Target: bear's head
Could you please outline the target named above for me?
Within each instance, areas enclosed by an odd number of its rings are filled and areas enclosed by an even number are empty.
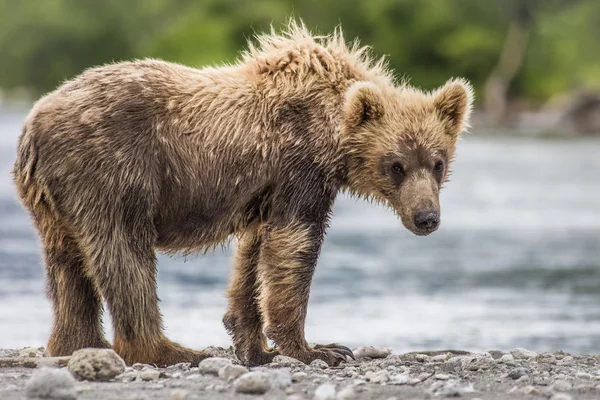
[[[368,82],[358,82],[349,87],[345,96],[342,123],[342,144],[347,160],[349,190],[355,194],[387,203],[400,217],[405,227],[417,235],[426,235],[435,231],[440,223],[439,192],[448,177],[457,139],[468,126],[473,98],[471,86],[464,80],[449,80],[443,87],[428,94],[407,86],[393,88],[385,87]]]

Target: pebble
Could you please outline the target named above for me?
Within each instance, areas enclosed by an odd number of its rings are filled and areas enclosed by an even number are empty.
[[[271,381],[273,388],[284,389],[292,385],[292,377],[290,371],[287,369],[277,369],[270,372]]]
[[[292,374],[292,381],[294,382],[298,382],[303,380],[307,378],[308,376],[308,374],[304,372],[296,372]]]
[[[371,346],[364,347],[359,347],[353,350],[353,352],[356,358],[363,358],[367,357],[375,359],[385,358],[391,355],[392,349],[390,348],[378,348]]]
[[[155,381],[159,379],[160,375],[160,371],[157,370],[152,368],[144,368],[139,374],[139,378],[144,381]]]
[[[444,362],[451,358],[453,354],[449,353],[445,353],[447,354],[441,354],[431,357],[431,361],[434,362]]]
[[[313,399],[316,400],[335,400],[336,395],[336,391],[335,386],[330,383],[324,383],[317,387],[315,391]]]
[[[188,390],[180,389],[175,389],[171,392],[170,396],[170,400],[187,400],[191,398],[191,394]]]
[[[449,375],[445,374],[436,374],[435,376],[434,374],[434,379],[439,380],[449,380]]]
[[[347,386],[338,392],[335,398],[337,400],[352,400],[357,399],[357,394],[355,390],[354,390],[352,386]]]
[[[25,389],[28,398],[35,399],[41,398],[42,399],[73,400],[77,397],[75,389],[76,381],[67,369],[43,368],[36,370],[26,384]]]
[[[231,381],[236,379],[240,376],[250,371],[245,367],[240,365],[236,365],[229,363],[231,364],[224,365],[218,372],[218,377],[226,381]]]
[[[539,396],[541,396],[545,394],[538,388],[534,386],[526,386],[523,390],[524,393],[527,394]]]
[[[506,363],[513,362],[515,359],[512,354],[504,354],[504,355],[500,357],[497,361],[500,363]]]
[[[572,389],[572,385],[568,382],[564,380],[556,380],[552,386],[552,390],[558,392],[563,392],[568,391]]]
[[[199,363],[199,371],[204,374],[218,375],[220,370],[225,366],[232,364],[231,360],[225,358],[215,357],[211,357],[203,360]]]
[[[315,359],[310,363],[310,367],[320,369],[325,369],[329,367],[327,363],[324,361],[320,359]]]
[[[517,348],[515,349],[510,351],[510,354],[516,359],[528,359],[534,357],[538,355],[537,353],[523,348]]]
[[[256,394],[262,394],[268,391],[271,387],[271,381],[270,376],[267,372],[259,371],[253,371],[244,374],[235,380],[234,385],[235,391],[239,393]]]
[[[81,380],[100,381],[109,381],[125,371],[125,362],[111,349],[82,349],[74,352],[68,363],[68,370],[77,378]]]
[[[525,368],[521,367],[517,367],[508,372],[508,377],[515,379],[515,380],[527,375],[527,371]]]

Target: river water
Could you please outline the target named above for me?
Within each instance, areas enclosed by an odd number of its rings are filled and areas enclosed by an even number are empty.
[[[442,192],[442,224],[439,231],[427,237],[417,237],[406,231],[390,210],[341,196],[338,200],[313,283],[305,334],[310,342],[338,342],[351,346],[364,345],[391,346],[395,352],[448,348],[472,350],[506,349],[523,347],[538,351],[562,350],[580,353],[600,353],[600,139],[543,140],[498,136],[478,136],[475,131],[460,142],[452,180]],[[9,173],[14,158],[16,142],[25,112],[0,111],[0,348],[45,345],[52,322],[50,305],[44,295],[44,280],[39,243],[30,220],[17,201]],[[228,346],[230,341],[220,321],[226,306],[225,292],[231,261],[231,248],[189,258],[159,256],[159,291],[166,330],[171,339],[198,349],[210,345]],[[105,316],[106,334],[111,335],[110,320]]]

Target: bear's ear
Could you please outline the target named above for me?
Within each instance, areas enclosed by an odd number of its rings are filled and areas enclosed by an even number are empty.
[[[382,93],[376,85],[366,82],[357,82],[350,87],[346,92],[344,108],[344,118],[347,124],[351,127],[357,127],[368,122],[380,119],[383,115]]]
[[[473,97],[473,90],[470,84],[465,79],[452,79],[434,93],[434,106],[443,121],[447,123],[448,129],[447,134],[454,136],[458,136],[463,131],[469,127],[469,120],[472,109]]]

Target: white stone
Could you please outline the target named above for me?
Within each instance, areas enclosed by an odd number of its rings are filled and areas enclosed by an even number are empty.
[[[537,353],[523,348],[517,348],[515,349],[510,351],[510,354],[516,359],[528,359],[532,357],[534,357],[538,355]]]
[[[439,380],[449,380],[450,378],[450,376],[446,374],[436,374],[435,376],[434,374],[434,379]]]
[[[580,379],[585,379],[587,380],[592,378],[592,375],[586,372],[581,371],[576,373],[576,377]]]
[[[515,359],[512,354],[504,354],[503,356],[498,359],[499,364],[500,363],[504,363],[513,362]]]
[[[26,384],[25,389],[28,398],[35,399],[73,400],[77,397],[75,389],[76,381],[67,369],[47,368],[36,370]]]
[[[19,357],[42,357],[44,352],[40,349],[28,347],[20,350],[19,351]]]
[[[316,400],[335,400],[336,395],[336,391],[335,386],[330,383],[324,383],[317,387],[315,391],[313,399]]]
[[[239,365],[234,365],[230,363],[224,366],[219,370],[218,374],[219,378],[220,378],[226,381],[231,381],[236,379],[240,376],[248,372],[249,372],[247,368],[243,366]]]
[[[278,355],[273,358],[273,363],[280,364],[278,365],[282,366],[303,365],[304,363],[294,358],[286,356],[280,355]]]
[[[232,364],[231,360],[225,358],[215,357],[211,357],[203,360],[199,363],[199,371],[204,374],[218,375],[220,370],[225,366]]]
[[[367,346],[363,347],[359,347],[353,350],[353,352],[356,358],[363,358],[367,357],[372,358],[386,358],[391,354],[392,350],[391,348],[378,348],[371,346]]]
[[[420,362],[429,362],[430,358],[428,355],[424,354],[416,354],[415,357],[416,360]]]
[[[109,381],[125,371],[125,362],[111,349],[82,349],[74,352],[68,363],[68,369],[75,377],[81,380],[102,381]]]
[[[160,375],[160,371],[157,370],[152,368],[144,368],[139,374],[139,378],[144,381],[155,381],[159,379]]]
[[[271,387],[271,381],[270,376],[267,372],[257,371],[253,371],[245,374],[236,379],[234,383],[235,391],[239,393],[258,394],[262,394],[268,391]]]
[[[191,394],[188,390],[182,389],[174,389],[173,391],[172,389],[170,396],[170,400],[187,400],[191,398]]]

